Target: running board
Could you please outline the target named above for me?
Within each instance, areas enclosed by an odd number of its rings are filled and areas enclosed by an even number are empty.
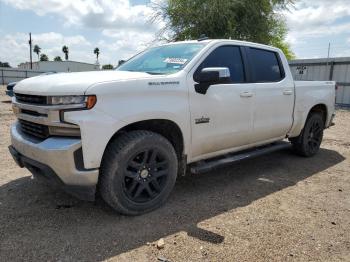
[[[289,142],[281,141],[259,147],[255,147],[255,148],[236,153],[231,153],[223,155],[223,156],[205,160],[200,161],[194,164],[190,169],[192,174],[197,174],[207,172],[212,170],[215,168],[222,167],[245,159],[257,157],[265,154],[284,149],[291,147],[291,145]]]

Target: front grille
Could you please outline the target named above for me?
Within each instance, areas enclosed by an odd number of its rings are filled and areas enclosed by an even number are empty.
[[[21,94],[15,93],[16,100],[19,102],[33,104],[43,105],[47,105],[47,96],[31,95]]]
[[[45,139],[48,137],[49,137],[49,130],[48,126],[43,125],[31,122],[26,121],[21,119],[19,119],[19,121],[21,129],[23,132],[36,137],[38,138]]]

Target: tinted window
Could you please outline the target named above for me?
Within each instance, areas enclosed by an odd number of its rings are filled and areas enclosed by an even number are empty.
[[[281,80],[283,77],[277,56],[278,55],[274,52],[260,49],[250,48],[250,57],[252,64],[252,69],[255,82],[272,82]]]
[[[197,69],[194,76],[194,80],[196,81],[198,75],[203,68],[212,67],[228,67],[230,71],[231,78],[231,82],[236,83],[241,83],[245,81],[244,70],[240,48],[236,46],[221,46],[216,49],[210,54],[208,56],[201,64]]]

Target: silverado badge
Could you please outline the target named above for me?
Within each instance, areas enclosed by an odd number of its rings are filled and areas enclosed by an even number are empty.
[[[200,118],[195,119],[195,124],[199,124],[208,123],[210,122],[210,118],[208,117],[203,117],[203,116]]]

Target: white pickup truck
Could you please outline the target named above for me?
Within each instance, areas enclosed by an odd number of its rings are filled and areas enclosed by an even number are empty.
[[[188,166],[195,173],[204,172],[218,166],[292,145],[297,154],[308,157],[317,153],[321,143],[324,129],[332,125],[335,99],[335,82],[294,81],[284,54],[277,48],[253,43],[229,40],[200,40],[171,43],[151,48],[135,56],[114,71],[67,73],[35,77],[21,81],[14,87],[13,110],[19,120],[11,128],[12,145],[8,148],[18,165],[27,168],[36,176],[44,177],[57,182],[74,195],[86,200],[94,200],[97,191],[112,208],[123,214],[136,215],[151,211],[165,202],[174,186],[177,174],[183,174]]]

